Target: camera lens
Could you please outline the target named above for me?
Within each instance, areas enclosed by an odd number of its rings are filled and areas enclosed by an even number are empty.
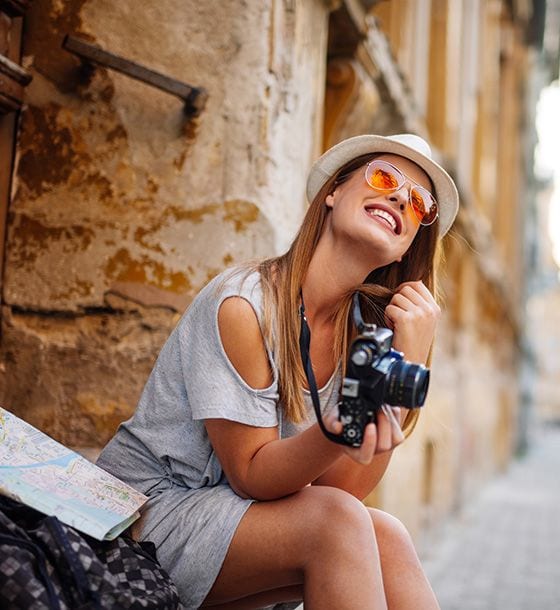
[[[423,405],[426,398],[429,382],[429,369],[421,365],[412,364],[404,360],[395,361],[387,375],[383,401],[387,404],[409,408],[419,407]]]

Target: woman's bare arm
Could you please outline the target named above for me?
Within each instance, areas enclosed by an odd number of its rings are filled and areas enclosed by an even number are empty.
[[[369,495],[381,480],[389,464],[392,453],[392,451],[388,451],[381,454],[375,455],[370,465],[364,465],[358,464],[350,458],[346,456],[341,456],[339,460],[322,475],[317,478],[313,483],[315,485],[321,485],[335,487],[346,491],[361,500]]]
[[[210,419],[205,421],[209,437],[231,486],[239,496],[264,500],[271,500],[280,498],[300,490],[322,474],[340,455],[340,451],[336,445],[325,439],[316,424],[295,437],[279,440],[276,428],[258,428],[222,419]]]
[[[279,498],[299,490],[317,478],[339,458],[342,452],[338,446],[324,437],[316,424],[295,437],[279,440],[277,428],[260,428],[223,419],[207,419],[205,422],[209,437],[231,486],[239,495],[264,500]],[[249,386],[256,389],[266,388],[272,381],[272,374],[256,314],[250,304],[239,296],[224,300],[219,310],[218,321],[223,347],[231,363]]]

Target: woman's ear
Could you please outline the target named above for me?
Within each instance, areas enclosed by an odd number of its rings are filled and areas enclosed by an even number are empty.
[[[326,196],[325,202],[327,207],[333,208],[334,204],[334,193],[332,193]]]

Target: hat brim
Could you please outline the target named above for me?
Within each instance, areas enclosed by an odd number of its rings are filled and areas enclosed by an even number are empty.
[[[435,190],[434,194],[439,206],[439,236],[443,237],[452,225],[458,211],[459,203],[459,195],[454,182],[447,172],[437,163],[416,149],[403,143],[384,136],[374,135],[360,135],[345,140],[335,145],[323,154],[313,165],[310,171],[306,189],[308,201],[312,202],[323,186],[343,165],[360,156],[373,153],[383,153],[399,155],[412,161],[425,171],[432,181]]]

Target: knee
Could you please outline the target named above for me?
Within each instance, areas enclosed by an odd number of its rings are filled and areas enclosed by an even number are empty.
[[[379,548],[381,555],[386,554],[391,554],[400,557],[405,561],[417,561],[417,557],[413,542],[409,532],[402,522],[392,515],[383,511],[377,509],[367,508],[374,526]]]
[[[367,508],[356,498],[347,492],[336,488],[318,486],[305,488],[306,499],[305,514],[309,526],[321,542],[340,544],[346,542],[358,542],[374,538],[374,528]]]

